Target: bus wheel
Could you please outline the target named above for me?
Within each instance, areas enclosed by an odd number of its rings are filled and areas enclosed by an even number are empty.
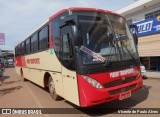
[[[54,81],[53,80],[51,76],[50,75],[49,81],[48,85],[49,83],[49,91],[51,96],[54,100],[58,100],[59,98],[60,97],[56,94]]]

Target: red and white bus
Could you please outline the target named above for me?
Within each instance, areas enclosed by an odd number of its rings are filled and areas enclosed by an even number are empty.
[[[81,107],[91,106],[117,99],[122,100],[131,96],[132,93],[136,91],[142,87],[142,77],[140,69],[140,62],[139,57],[133,35],[132,35],[124,17],[118,14],[106,10],[91,8],[69,8],[60,11],[52,16],[42,25],[38,29],[34,31],[15,47],[16,72],[23,78],[25,78],[45,88],[49,88],[49,91],[52,97],[56,100],[61,97]]]

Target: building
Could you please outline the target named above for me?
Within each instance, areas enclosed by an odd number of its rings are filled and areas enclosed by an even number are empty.
[[[0,63],[4,61],[4,59],[9,60],[10,59],[14,60],[14,52],[11,50],[1,50],[0,48],[0,60],[1,58]]]
[[[145,65],[146,69],[155,70],[160,71],[160,0],[136,0],[135,2],[123,8],[116,11],[117,13],[121,14],[126,18],[129,25],[132,24],[136,24],[138,28],[138,49],[142,64]]]

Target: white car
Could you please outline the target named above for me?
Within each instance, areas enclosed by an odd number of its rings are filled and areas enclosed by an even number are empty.
[[[9,59],[7,62],[8,66],[13,66],[14,64],[13,59]]]
[[[141,63],[141,66],[140,66],[143,79],[147,79],[145,65],[144,67]]]

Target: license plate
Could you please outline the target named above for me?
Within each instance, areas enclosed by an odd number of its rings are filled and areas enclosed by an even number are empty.
[[[119,100],[123,100],[127,98],[131,97],[131,91],[123,93],[121,93],[119,97]]]

